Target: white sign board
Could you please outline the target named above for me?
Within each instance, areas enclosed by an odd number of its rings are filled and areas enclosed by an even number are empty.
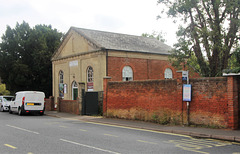
[[[64,92],[66,95],[67,91],[67,84],[64,84]]]
[[[190,102],[191,100],[191,94],[192,88],[191,84],[183,84],[183,101],[185,101]]]
[[[70,67],[77,66],[78,66],[78,61],[76,60],[74,61],[70,61],[69,64]]]

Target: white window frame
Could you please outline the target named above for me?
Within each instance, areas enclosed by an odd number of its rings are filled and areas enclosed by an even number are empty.
[[[133,71],[132,67],[128,66],[124,66],[124,68],[122,70],[122,80],[125,81],[133,81]]]
[[[170,68],[166,68],[164,72],[164,78],[167,79],[172,79],[173,77],[173,72]]]

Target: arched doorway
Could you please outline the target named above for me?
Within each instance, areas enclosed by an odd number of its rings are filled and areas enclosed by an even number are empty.
[[[77,100],[78,94],[78,86],[76,81],[73,81],[72,86],[72,100]]]

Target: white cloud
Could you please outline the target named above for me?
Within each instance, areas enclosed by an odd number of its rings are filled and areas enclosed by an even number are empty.
[[[0,28],[0,35],[2,36],[6,29],[6,25],[10,25],[13,29],[18,21],[20,23],[24,20],[32,26],[39,24],[49,24],[61,31],[66,33],[71,26],[92,29],[122,33],[136,35],[140,35],[143,33],[151,33],[153,30],[158,31],[162,31],[167,33],[166,38],[168,41],[167,43],[171,45],[176,41],[175,36],[175,32],[177,28],[169,19],[156,20],[157,15],[161,13],[160,6],[157,6],[157,0],[86,0],[24,0],[8,0],[10,1],[0,0],[1,5],[0,8],[0,19],[1,23]]]

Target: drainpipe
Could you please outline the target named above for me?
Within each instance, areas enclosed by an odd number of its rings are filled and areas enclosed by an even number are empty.
[[[190,113],[190,109],[189,104],[191,103],[187,102],[187,124],[189,127],[189,121]],[[187,84],[189,84],[189,75],[187,78]]]
[[[106,52],[106,76],[108,76],[108,49],[107,49],[103,47],[102,46],[101,50]]]
[[[108,50],[106,48],[106,76],[108,76]]]

